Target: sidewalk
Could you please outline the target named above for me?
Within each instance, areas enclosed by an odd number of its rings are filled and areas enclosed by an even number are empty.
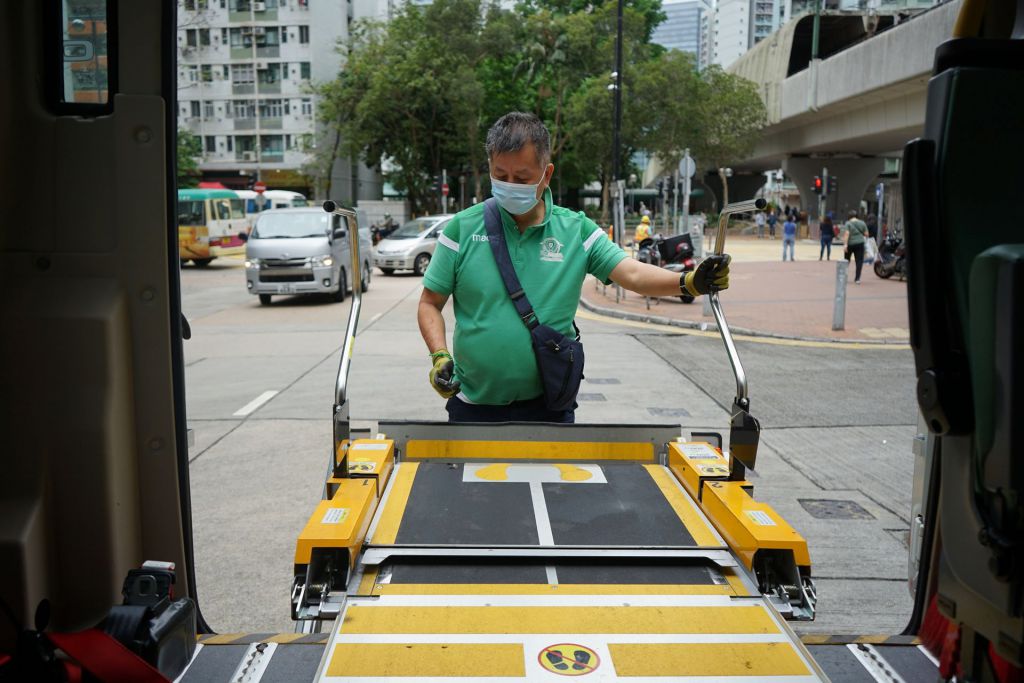
[[[909,339],[906,284],[896,278],[882,280],[865,264],[860,285],[853,284],[854,266],[852,260],[848,273],[845,331],[832,331],[837,258],[842,259],[842,246],[832,248],[833,261],[818,261],[819,246],[817,242],[797,241],[794,262],[781,262],[781,241],[730,236],[726,251],[733,256],[729,289],[720,296],[730,328],[739,333],[809,339],[906,343]],[[581,304],[595,312],[619,316],[665,318],[677,324],[714,327],[713,317],[704,315],[701,299],[685,305],[677,298],[651,299],[649,310],[643,297],[627,291],[617,304],[614,286],[604,287],[589,277],[583,287]]]

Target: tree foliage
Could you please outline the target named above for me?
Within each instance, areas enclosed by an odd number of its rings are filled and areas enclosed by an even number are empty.
[[[177,179],[178,188],[188,188],[197,186],[200,175],[198,164],[202,151],[200,138],[187,130],[179,129],[177,133],[176,159]]]
[[[384,171],[391,184],[410,199],[414,213],[438,209],[432,180],[443,171],[467,177],[470,193],[483,200],[488,169],[482,146],[488,126],[501,115],[512,110],[533,111],[546,122],[551,132],[557,187],[578,188],[598,180],[606,189],[612,175],[613,92],[608,89],[615,59],[616,0],[524,0],[512,11],[481,0],[436,0],[427,7],[406,2],[389,23],[358,22],[342,50],[346,62],[336,80],[320,87],[323,142],[318,145],[318,162],[328,166],[334,155],[344,152]],[[627,0],[624,7],[622,160],[627,166],[634,151],[646,148],[668,166],[676,164],[686,146],[708,167],[740,157],[764,119],[764,110],[752,84],[714,68],[699,74],[692,56],[653,45],[649,38],[663,17],[659,0]]]

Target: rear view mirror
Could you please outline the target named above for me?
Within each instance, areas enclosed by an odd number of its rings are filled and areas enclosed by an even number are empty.
[[[345,228],[335,228],[332,233],[332,238],[337,239],[346,237],[347,233]]]

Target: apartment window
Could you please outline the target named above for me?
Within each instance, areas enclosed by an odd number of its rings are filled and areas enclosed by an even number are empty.
[[[303,80],[309,80],[311,77],[311,67],[309,62],[300,62],[300,78]]]
[[[282,79],[289,78],[289,64],[286,62],[280,62],[281,75]]]
[[[253,101],[249,100],[234,100],[232,104],[233,113],[233,117],[237,119],[255,118],[255,107]]]
[[[228,152],[233,152],[234,144],[233,139],[234,141],[233,136],[227,136],[226,141],[226,147]]]
[[[272,84],[277,82],[281,79],[280,64],[278,63],[269,63],[266,69],[258,69],[258,78],[260,83]]]
[[[282,135],[265,135],[261,137],[261,152],[265,154],[281,154],[284,150],[284,143]]]
[[[184,8],[189,11],[194,11],[196,8],[196,4],[195,0],[184,0]]]
[[[299,36],[299,41],[301,44],[305,44],[309,43],[309,26],[298,26]]]
[[[203,118],[209,120],[214,118],[214,103],[211,101],[205,101],[203,104]]]
[[[284,107],[281,99],[267,99],[261,101],[259,106],[260,110],[260,116],[270,118],[282,118]]]
[[[189,47],[197,47],[197,37],[195,29],[187,29],[186,32],[186,45]]]
[[[257,35],[257,45],[260,46],[266,45],[267,46],[277,46],[281,43],[280,36],[284,31],[283,27],[280,31],[276,26],[271,28],[267,28],[265,34],[262,36]]]
[[[280,30],[280,41],[282,44],[287,43],[288,35],[288,31],[287,27],[282,26]]]
[[[303,98],[301,101],[301,112],[302,116],[307,117],[311,117],[313,110],[312,98]]]
[[[208,64],[203,64],[200,68],[201,81],[207,83],[212,82],[213,76],[212,65]]]
[[[223,64],[225,65],[222,65],[222,76],[223,80],[228,80],[230,77],[229,67],[227,64]]]
[[[254,83],[254,72],[252,64],[237,64],[232,66],[232,85],[250,85]]]
[[[194,83],[198,82],[199,78],[199,71],[197,66],[193,65],[186,66],[186,71],[187,79],[189,83]]]
[[[200,118],[200,102],[195,100],[190,102],[190,114],[192,118]]]
[[[220,31],[221,38],[220,39],[222,45],[227,45],[229,41],[229,33],[227,28],[221,28]]]
[[[198,29],[198,37],[199,45],[204,46],[211,46],[210,29]]]
[[[205,136],[205,151],[208,153],[214,153],[216,150],[216,140],[215,136]]]

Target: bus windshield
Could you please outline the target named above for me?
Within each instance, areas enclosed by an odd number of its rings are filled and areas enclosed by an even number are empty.
[[[219,198],[213,200],[213,213],[216,220],[220,220],[239,219],[244,218],[244,201],[241,199],[235,199]]]
[[[177,215],[179,225],[206,225],[205,219],[204,204],[203,200],[191,200],[183,201],[179,200]]]

